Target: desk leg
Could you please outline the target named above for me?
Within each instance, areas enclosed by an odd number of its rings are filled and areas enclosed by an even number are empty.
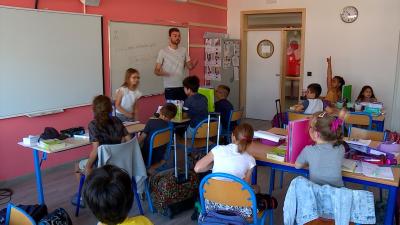
[[[251,183],[252,185],[256,185],[257,183],[257,166],[255,166],[252,172]]]
[[[40,152],[35,149],[33,149],[34,164],[36,179],[37,190],[38,198],[38,203],[42,205],[45,204],[43,190],[41,173],[40,166],[39,153]]]
[[[271,168],[270,183],[269,191],[269,195],[272,195],[273,190],[274,190],[275,174],[275,169]]]
[[[397,193],[397,187],[391,186],[390,185],[389,191],[387,203],[387,207],[386,212],[384,225],[391,225],[393,224],[394,212],[396,203]]]

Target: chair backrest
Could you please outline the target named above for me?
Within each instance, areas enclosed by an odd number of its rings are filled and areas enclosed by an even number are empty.
[[[350,127],[349,132],[349,137],[352,138],[357,139],[361,139],[377,141],[383,141],[384,139],[384,132],[374,131],[364,129],[355,127]]]
[[[195,130],[195,134],[194,138],[197,139],[207,138],[208,128],[208,119],[205,119],[199,123],[196,127]],[[218,119],[216,118],[210,118],[209,129],[209,137],[216,137],[218,134]]]
[[[151,162],[153,151],[155,148],[166,145],[166,157],[168,160],[170,153],[171,145],[173,138],[173,128],[171,124],[169,127],[161,129],[158,130],[153,133],[150,138],[149,153],[148,161],[147,163],[147,167],[151,167]]]
[[[372,116],[369,114],[361,112],[352,112],[348,114],[346,114],[345,119],[345,124],[352,126],[353,125],[358,125],[365,126],[369,127],[366,129],[371,130],[372,126]]]
[[[202,213],[206,213],[205,203],[205,199],[213,202],[220,203],[226,205],[232,206],[247,207],[251,207],[253,212],[253,220],[254,224],[257,224],[257,207],[256,198],[253,190],[249,184],[243,180],[235,176],[229,174],[223,173],[211,173],[204,177],[201,182],[199,188]]]
[[[229,131],[227,132],[232,132],[232,122],[234,122],[239,123],[239,122],[242,118],[243,114],[243,110],[232,110],[230,113],[230,117],[227,129]]]
[[[136,137],[128,142],[123,143],[119,144],[107,145],[103,145],[99,146],[98,151],[98,161],[97,163],[98,167],[108,164],[116,166],[123,169],[127,171],[131,177],[136,176],[147,176],[146,169],[143,159],[141,155],[141,151]]]
[[[10,203],[9,203],[7,208],[6,223],[4,224],[9,225],[36,225],[36,223],[33,218],[29,215],[23,210]]]
[[[292,112],[288,112],[288,121],[301,120],[299,119],[311,118],[312,116],[311,114],[307,114]]]

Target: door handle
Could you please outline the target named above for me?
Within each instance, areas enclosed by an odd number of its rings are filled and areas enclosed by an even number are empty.
[[[282,75],[278,74],[275,74],[276,77],[280,77]]]

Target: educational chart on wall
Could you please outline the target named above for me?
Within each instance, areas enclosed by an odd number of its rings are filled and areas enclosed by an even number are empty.
[[[231,91],[227,99],[233,104],[234,108],[238,109],[239,105],[239,81],[240,47],[240,40],[234,39],[230,39],[218,37],[205,37],[205,79],[211,86],[215,87],[222,84],[228,86]]]
[[[14,8],[0,8],[0,119],[26,115],[39,115],[62,110],[68,108],[91,104],[94,95],[103,94],[102,34],[102,18],[98,16]]]
[[[156,76],[154,72],[157,57],[159,50],[168,46],[168,31],[172,26],[155,25],[135,23],[119,22],[110,22],[109,28],[110,52],[110,71],[112,96],[115,96],[115,90],[122,85],[124,79],[125,73],[128,68],[134,68],[138,70],[141,76],[139,89],[145,96],[159,94],[163,93],[164,89],[162,77]],[[179,45],[188,49],[188,28],[182,27],[178,27],[181,34],[181,41]]]

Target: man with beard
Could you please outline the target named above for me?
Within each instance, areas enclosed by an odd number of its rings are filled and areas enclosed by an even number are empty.
[[[186,67],[191,70],[197,65],[198,61],[196,60],[191,61],[186,48],[178,46],[181,39],[180,32],[178,28],[170,28],[169,31],[169,45],[159,51],[154,72],[158,76],[162,76],[164,80],[165,94],[166,100],[185,100],[186,96],[182,84],[185,74]]]

